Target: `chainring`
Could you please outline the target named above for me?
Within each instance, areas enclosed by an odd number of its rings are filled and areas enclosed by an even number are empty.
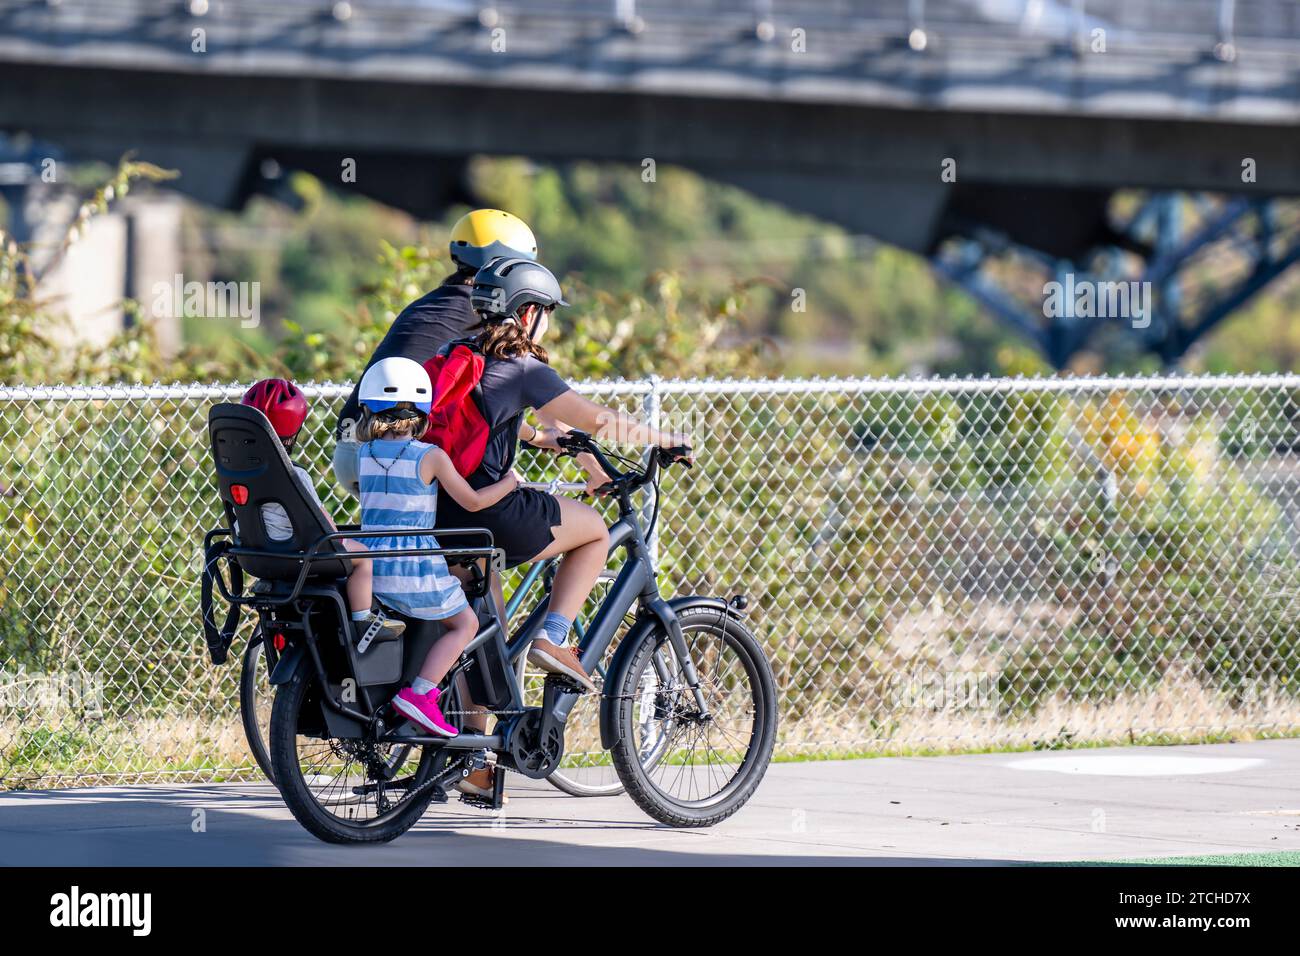
[[[542,729],[542,709],[532,708],[519,717],[509,736],[509,752],[514,770],[532,779],[545,779],[557,769],[564,755],[564,743],[563,726],[551,726],[544,735]]]

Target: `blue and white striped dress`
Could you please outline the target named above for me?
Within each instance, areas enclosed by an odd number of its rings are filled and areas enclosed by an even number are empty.
[[[424,484],[419,473],[420,462],[432,445],[412,440],[378,440],[361,444],[358,461],[363,531],[431,528],[435,524],[438,483]],[[459,581],[451,574],[443,556],[430,556],[373,559],[373,592],[383,603],[404,615],[415,619],[440,620],[453,616],[468,605]],[[432,534],[403,537],[379,537],[359,539],[369,549],[440,547]]]

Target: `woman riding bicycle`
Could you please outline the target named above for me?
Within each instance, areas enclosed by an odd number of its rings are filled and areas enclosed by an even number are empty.
[[[666,448],[690,445],[689,435],[659,431],[621,411],[597,404],[576,393],[551,367],[541,340],[548,330],[550,315],[557,306],[566,305],[558,281],[547,268],[529,259],[514,257],[492,260],[476,274],[470,300],[481,320],[473,346],[484,358],[479,407],[490,430],[482,462],[467,480],[473,488],[485,487],[510,472],[520,440],[538,448],[559,451],[558,436],[572,427],[600,437],[629,444],[651,444]],[[496,546],[505,551],[507,567],[563,555],[554,580],[547,617],[527,660],[544,671],[568,675],[592,691],[596,689],[573,647],[566,642],[573,623],[607,561],[608,533],[603,517],[595,508],[573,499],[521,487],[487,509],[469,513],[443,494],[438,502],[438,522],[441,527],[483,526],[492,531]],[[538,428],[524,421],[528,410],[557,425]]]

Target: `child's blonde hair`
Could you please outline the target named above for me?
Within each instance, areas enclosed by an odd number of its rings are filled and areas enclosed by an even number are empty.
[[[363,406],[360,420],[357,426],[357,440],[363,442],[421,436],[425,432],[428,422],[426,415],[409,402],[400,402],[393,409],[377,413],[373,413]],[[404,412],[406,415],[395,414]]]

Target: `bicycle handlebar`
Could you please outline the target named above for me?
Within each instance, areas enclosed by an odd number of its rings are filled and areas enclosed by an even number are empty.
[[[588,433],[575,429],[558,437],[557,442],[562,453],[573,456],[590,452],[611,480],[597,492],[633,491],[654,481],[659,468],[677,462],[690,469],[691,463],[687,457],[692,450],[687,446],[676,446],[669,448],[651,446],[649,459],[643,471],[622,471],[612,463],[601,448]]]

